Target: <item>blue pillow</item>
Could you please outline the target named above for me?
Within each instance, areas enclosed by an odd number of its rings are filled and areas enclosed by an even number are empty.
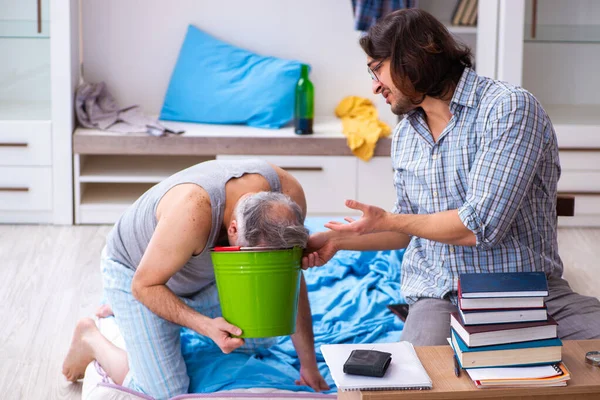
[[[160,116],[162,120],[222,124],[246,124],[254,127],[267,128],[280,128],[289,122],[293,117],[295,85],[300,76],[301,62],[258,55],[223,42],[190,25],[167,90]]]

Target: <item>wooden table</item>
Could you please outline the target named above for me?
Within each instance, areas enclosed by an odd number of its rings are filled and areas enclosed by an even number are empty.
[[[379,400],[406,399],[427,400],[450,399],[498,399],[521,400],[596,400],[600,399],[600,367],[594,367],[585,363],[585,353],[594,350],[600,350],[600,340],[591,340],[587,341],[563,341],[563,359],[572,376],[565,387],[533,388],[511,388],[477,389],[466,372],[462,371],[461,376],[457,378],[454,374],[451,347],[447,346],[416,347],[416,351],[433,382],[433,389],[421,391],[357,391],[339,392],[338,399],[343,400],[356,400],[360,399]]]

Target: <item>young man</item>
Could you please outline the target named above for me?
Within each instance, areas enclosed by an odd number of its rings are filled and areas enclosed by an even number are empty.
[[[318,252],[303,259],[304,267],[322,265],[339,249],[364,250],[406,248],[402,268],[402,292],[410,307],[402,338],[417,345],[443,345],[450,333],[449,313],[456,311],[458,274],[465,272],[494,272],[545,271],[549,282],[548,313],[559,322],[559,337],[566,339],[600,338],[600,304],[597,299],[576,294],[562,278],[563,265],[558,254],[556,209],[557,183],[560,173],[556,136],[549,118],[537,100],[524,89],[477,75],[472,68],[470,50],[456,42],[444,26],[427,12],[415,8],[391,13],[370,29],[359,41],[365,53],[374,93],[385,97],[393,112],[405,116],[395,129],[391,153],[395,172],[396,204],[392,213],[354,201],[348,201],[346,206],[364,212],[358,221],[346,217],[347,224],[332,222],[326,225],[331,231],[311,236],[308,246]]]
[[[211,338],[225,354],[241,347],[251,350],[257,346],[270,344],[273,340],[245,340],[231,336],[241,334],[241,330],[220,317],[220,309],[209,249],[217,245],[266,246],[289,247],[294,245],[305,247],[309,235],[303,224],[306,212],[306,203],[303,189],[290,174],[279,168],[258,160],[240,161],[209,161],[183,170],[151,188],[124,213],[108,236],[101,263],[105,293],[125,341],[127,352],[115,347],[100,333],[91,319],[83,319],[77,325],[69,352],[62,368],[67,379],[74,381],[82,376],[88,364],[95,359],[115,382],[150,395],[160,400],[188,392],[189,380],[180,347],[180,327],[186,327]],[[291,337],[301,362],[300,382],[318,390],[329,389],[318,370],[315,356],[311,316],[305,282],[302,278],[296,333]]]

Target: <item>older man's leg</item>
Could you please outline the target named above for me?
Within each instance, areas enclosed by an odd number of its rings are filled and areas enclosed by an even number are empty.
[[[566,280],[554,277],[548,278],[549,295],[545,300],[548,312],[558,323],[558,334],[561,339],[573,340],[594,339],[600,339],[600,302],[597,298],[581,295],[573,291]]]
[[[410,342],[416,346],[431,346],[448,344],[447,339],[450,335],[450,313],[458,310],[449,300],[442,299],[422,298],[410,306],[408,316],[402,333],[401,340]]]
[[[129,370],[127,356],[126,352],[112,343],[100,332],[95,323],[91,318],[83,318],[78,322],[74,331],[70,347],[63,363],[62,371],[67,380],[75,382],[77,380],[83,378],[87,367],[93,360],[97,360],[111,379],[118,384],[122,384]]]
[[[144,305],[134,298],[131,292],[131,283],[134,271],[109,258],[103,257],[102,264],[103,281],[107,298],[114,312],[117,324],[124,339],[127,355],[129,370],[123,382],[123,386],[145,393],[158,400],[171,398],[188,392],[189,380],[185,363],[181,352],[180,341],[180,333],[181,327],[157,316]],[[102,360],[98,358],[98,362],[102,365]]]

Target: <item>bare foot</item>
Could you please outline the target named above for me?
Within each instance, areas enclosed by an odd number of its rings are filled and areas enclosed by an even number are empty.
[[[106,318],[106,317],[114,315],[111,306],[107,304],[102,304],[96,311],[95,315],[99,318]]]
[[[94,360],[93,351],[89,343],[92,336],[97,334],[101,334],[97,328],[94,322],[91,318],[84,318],[79,320],[75,329],[70,347],[67,355],[64,360],[62,372],[67,380],[74,382],[83,377],[88,364]]]

